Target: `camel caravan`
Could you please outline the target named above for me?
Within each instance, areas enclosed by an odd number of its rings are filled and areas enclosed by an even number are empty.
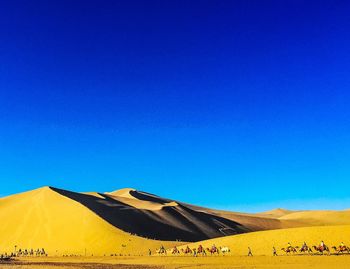
[[[314,245],[311,247],[306,244],[306,242],[305,241],[301,247],[297,246],[292,246],[289,242],[287,247],[280,249],[288,255],[293,254],[310,254],[308,255],[318,254],[325,255],[323,254],[332,255],[331,250],[333,250],[333,254],[337,255],[346,254],[350,254],[350,247],[346,246],[343,242],[338,246],[334,246],[330,248],[322,241],[318,246]]]
[[[37,257],[48,256],[44,248],[39,249],[35,250],[31,249],[24,249],[22,250],[21,248],[17,250],[17,246],[15,246],[15,251],[8,254],[6,251],[4,254],[0,254],[0,261],[8,261],[16,257],[32,257],[36,256]]]
[[[201,245],[198,246],[198,248],[192,248],[192,249],[188,246],[184,249],[185,248],[178,249],[176,246],[169,251],[170,255],[180,255],[197,256],[207,256],[207,254],[212,255],[219,255],[220,253],[224,255],[231,252],[230,248],[226,246],[224,247],[216,247],[215,244],[209,248],[205,248]],[[163,245],[160,247],[161,248],[156,250],[156,253],[160,255],[167,255],[168,252]]]
[[[305,241],[301,247],[297,246],[292,246],[292,244],[288,243],[287,247],[281,248],[282,253],[286,255],[335,255],[350,254],[350,247],[346,246],[342,241],[339,246],[334,246],[330,248],[322,241],[319,245],[308,246]],[[216,247],[214,243],[210,248],[206,248],[200,245],[196,248],[190,248],[189,246],[180,249],[176,246],[170,250],[166,250],[164,246],[162,246],[156,250],[156,254],[161,255],[165,255],[169,254],[174,255],[195,256],[193,257],[201,256],[205,256],[209,255],[211,256],[220,254],[224,256],[231,253],[231,249],[226,246],[220,247]],[[248,248],[247,256],[253,256],[253,252],[251,247]],[[278,253],[275,247],[273,247],[272,252],[273,256],[278,256]],[[151,250],[148,255],[152,255]]]

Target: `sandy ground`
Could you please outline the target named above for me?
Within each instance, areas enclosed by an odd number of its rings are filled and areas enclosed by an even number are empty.
[[[45,268],[54,269],[115,269],[117,268],[124,269],[159,268],[166,269],[177,269],[184,268],[189,269],[193,268],[212,269],[220,268],[223,269],[311,269],[315,268],[322,269],[330,268],[345,269],[350,268],[350,255],[336,256],[321,256],[317,255],[311,256],[280,256],[276,257],[266,256],[247,257],[243,256],[209,257],[141,257],[116,257],[67,258],[47,258],[21,259],[12,263],[0,264],[0,269],[41,269]]]

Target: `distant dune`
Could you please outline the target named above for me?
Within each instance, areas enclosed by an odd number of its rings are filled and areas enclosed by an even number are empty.
[[[324,210],[318,210],[316,211],[300,211],[287,214],[279,218],[280,220],[297,221],[304,224],[305,226],[308,225],[314,226],[319,225],[345,225],[350,223],[350,214],[349,210],[338,211]]]
[[[132,189],[124,189],[106,193],[78,193],[51,187],[44,187],[39,189],[6,197],[0,199],[0,252],[12,252],[15,247],[20,248],[35,249],[44,247],[52,255],[75,254],[99,255],[122,254],[144,254],[150,249],[154,250],[164,244],[167,248],[186,242],[193,242],[226,236],[236,235],[241,238],[239,234],[250,233],[246,238],[256,240],[251,232],[299,227],[333,225],[350,225],[350,211],[290,211],[283,208],[257,214],[250,214],[210,209],[180,202]],[[283,234],[282,230],[278,231]]]
[[[297,211],[293,211],[281,208],[279,208],[272,210],[263,212],[261,213],[260,214],[267,217],[278,218],[280,218],[289,214],[296,212]]]

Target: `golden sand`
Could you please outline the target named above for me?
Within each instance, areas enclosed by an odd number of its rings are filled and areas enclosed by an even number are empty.
[[[188,269],[196,268],[207,269],[317,269],[348,269],[350,262],[350,255],[346,256],[321,256],[286,256],[274,257],[268,256],[246,257],[241,256],[211,257],[144,257],[105,257],[97,258],[93,257],[85,258],[50,258],[28,259],[20,259],[21,264],[5,265],[0,265],[0,269],[43,269],[47,268],[58,269],[82,269],[86,268],[93,269],[137,269],[152,268],[175,269],[185,268]]]

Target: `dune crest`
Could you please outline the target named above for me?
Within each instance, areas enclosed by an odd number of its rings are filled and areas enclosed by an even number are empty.
[[[104,193],[107,194],[114,196],[123,197],[133,199],[134,199],[136,198],[131,195],[131,192],[136,191],[135,189],[131,188],[125,188],[121,189],[110,192]]]
[[[156,199],[141,199],[136,196],[142,195],[142,192],[136,191],[135,189],[129,188],[125,188],[120,190],[105,193],[107,196],[115,200],[120,201],[124,203],[137,209],[151,210],[156,211],[161,210],[165,207],[175,207],[179,204],[174,201],[168,201],[159,197],[154,196],[152,197],[156,197]],[[144,193],[146,195],[152,196],[153,195],[149,194]]]
[[[268,216],[275,218],[279,218],[295,212],[297,211],[294,211],[286,209],[281,208],[277,208],[269,211],[267,211],[260,213],[261,215]]]

